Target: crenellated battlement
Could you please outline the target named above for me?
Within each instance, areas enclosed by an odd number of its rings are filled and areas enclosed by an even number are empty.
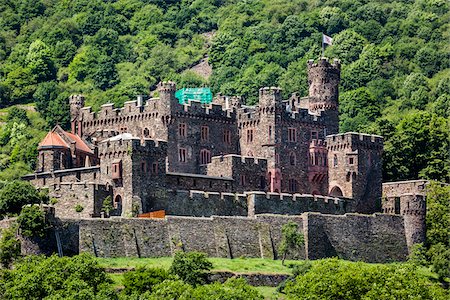
[[[380,152],[383,148],[383,140],[382,136],[359,133],[350,132],[346,133],[331,135],[326,137],[326,141],[328,150],[336,150],[344,148],[362,148],[380,150]]]
[[[157,86],[157,90],[161,92],[161,91],[168,92],[175,92],[176,90],[176,83],[171,81],[166,81],[168,82],[160,82]]]
[[[223,106],[219,104],[213,103],[206,105],[196,100],[188,100],[185,104],[181,105],[182,111],[176,114],[182,114],[186,117],[187,116],[197,117],[200,116],[204,116],[207,118],[217,118],[224,119],[235,120],[236,114],[233,110],[225,110]]]
[[[341,63],[339,59],[333,59],[333,62],[330,63],[329,59],[325,57],[321,57],[316,63],[314,60],[309,60],[308,63],[308,70],[312,69],[313,68],[320,68],[335,69],[336,71],[340,71],[341,65]]]
[[[141,139],[134,137],[132,137],[127,134],[123,134],[108,139],[99,143],[99,156],[101,157],[107,155],[118,153],[125,153],[130,155],[136,152],[154,152],[155,150],[165,152],[163,151],[167,151],[167,142],[158,140],[145,139]]]

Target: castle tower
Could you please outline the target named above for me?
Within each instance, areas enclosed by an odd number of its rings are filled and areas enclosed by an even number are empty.
[[[381,210],[380,203],[382,195],[382,160],[383,140],[381,136],[353,133],[346,133],[327,136],[326,140],[327,144],[328,156],[329,196],[352,198],[355,202],[353,211],[361,213],[373,213]]]
[[[167,82],[160,82],[157,87],[157,92],[158,90],[161,106],[162,111],[165,111],[168,115],[174,109],[180,106],[181,106],[178,101],[179,100],[175,97],[176,87],[176,83],[174,82],[169,81]]]
[[[316,63],[312,60],[308,60],[308,69],[309,101],[309,109],[311,112],[318,113],[325,117],[327,124],[327,134],[335,134],[339,132],[338,98],[339,95],[338,90],[340,79],[340,61],[336,59],[331,64],[327,58],[322,58]]]
[[[81,120],[79,120],[80,112],[81,108],[83,108],[85,103],[85,97],[82,95],[71,95],[69,98],[70,115],[71,125],[71,129],[72,133],[77,134],[81,137]]]
[[[426,209],[426,201],[424,195],[408,194],[404,194],[400,196],[400,213],[404,218],[404,223],[407,246],[411,252],[411,247],[415,244],[425,242],[426,224],[425,225]]]
[[[268,172],[267,174],[268,190],[272,192],[282,192],[282,172],[280,168],[279,147],[281,140],[281,128],[279,123],[281,123],[281,115],[283,106],[281,88],[275,87],[264,87],[259,90],[259,104],[261,111],[260,123],[258,126],[258,139],[260,142],[259,150],[259,155],[268,159]],[[258,152],[256,148],[253,152]]]

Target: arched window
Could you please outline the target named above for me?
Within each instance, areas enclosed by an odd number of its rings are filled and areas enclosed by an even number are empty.
[[[253,157],[253,153],[250,149],[247,153],[247,156],[252,157]]]
[[[290,165],[295,166],[296,164],[296,157],[295,153],[291,152],[289,157]]]
[[[343,195],[342,190],[337,186],[336,186],[332,188],[330,192],[330,196],[335,197],[342,197]]]
[[[207,164],[211,162],[211,153],[210,151],[206,149],[202,149],[200,152],[200,164],[205,165],[203,164]]]
[[[147,128],[145,128],[143,132],[145,138],[148,138],[150,135],[149,129]]]

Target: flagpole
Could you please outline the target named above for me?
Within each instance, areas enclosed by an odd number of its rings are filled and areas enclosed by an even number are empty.
[[[322,32],[322,57],[324,57],[324,35]]]

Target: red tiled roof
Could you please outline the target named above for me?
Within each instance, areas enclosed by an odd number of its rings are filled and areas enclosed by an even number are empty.
[[[60,137],[60,135],[53,131],[50,131],[40,143],[39,142],[38,148],[51,147],[58,147],[69,148],[69,147],[65,141]]]
[[[75,141],[75,146],[78,150],[89,153],[93,153],[93,152],[81,138],[77,135],[67,132],[64,131],[64,133],[67,137],[73,141]]]
[[[83,140],[79,136],[65,131],[57,125],[46,136],[38,145],[38,149],[46,148],[61,147],[69,149],[71,143],[75,143],[75,148],[79,151],[85,152],[93,155],[93,152]]]

